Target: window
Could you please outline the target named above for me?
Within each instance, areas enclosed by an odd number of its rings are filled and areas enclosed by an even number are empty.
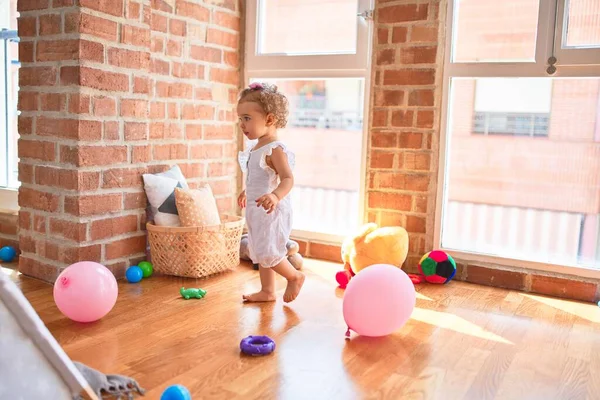
[[[18,165],[17,146],[18,135],[17,128],[18,70],[19,66],[18,57],[18,50],[17,23],[16,0],[6,1],[0,2],[0,128],[0,154],[4,155],[0,160],[0,188],[17,188],[19,184],[17,169]],[[7,205],[0,204],[0,209]],[[4,197],[0,193],[0,200]]]
[[[539,136],[547,136],[548,132],[549,118],[548,114],[499,112],[475,111],[474,116],[474,133],[489,135]]]
[[[357,49],[357,0],[330,0],[326,1],[316,0],[290,0],[270,1],[260,1],[258,32],[258,39],[257,54],[264,54],[307,55],[316,54],[355,54]]]
[[[473,132],[477,134],[498,135],[533,136],[547,136],[549,126],[551,81],[540,79],[504,79],[483,78],[477,79],[475,89],[474,120]]]
[[[596,0],[558,0],[557,21],[554,38],[557,45],[555,51],[555,55],[560,63],[564,65],[597,65],[600,58],[600,3]]]
[[[370,2],[363,0],[294,1],[290,0],[277,1],[256,0],[248,2],[246,56],[246,82],[266,81],[276,84],[289,100],[290,114],[287,127],[279,131],[281,139],[296,153],[295,186],[291,195],[294,208],[294,235],[308,239],[339,239],[354,230],[363,222],[362,207],[364,168],[364,121],[369,57],[368,50],[370,28],[367,22],[357,14],[369,9]]]
[[[566,15],[566,34],[564,40],[564,45],[573,48],[595,48],[600,47],[600,29],[598,29],[598,20],[600,17],[600,2],[593,0],[569,0]]]
[[[467,259],[499,262],[507,265],[546,269],[575,268],[582,273],[600,269],[600,52],[600,3],[596,0],[507,0],[500,2],[489,0],[454,0],[449,2],[448,16],[449,30],[444,75],[444,101],[438,211],[436,218],[436,246],[454,252]]]
[[[453,61],[462,63],[473,62],[520,62],[531,61],[535,60],[536,36],[539,8],[539,0],[505,0],[501,1],[479,0],[455,0],[456,8],[454,26]]]

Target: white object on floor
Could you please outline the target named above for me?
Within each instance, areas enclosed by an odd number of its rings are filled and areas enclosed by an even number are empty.
[[[44,398],[58,400],[75,398],[83,394],[85,399],[99,400],[79,371],[49,331],[16,284],[12,282],[7,274],[0,272],[0,399],[40,399]]]

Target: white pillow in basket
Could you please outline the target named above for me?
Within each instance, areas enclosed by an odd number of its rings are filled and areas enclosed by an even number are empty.
[[[179,188],[175,188],[175,193],[176,203],[181,223],[181,226],[215,226],[221,224],[217,204],[211,188],[207,183],[198,189],[192,189],[186,190]]]
[[[153,221],[158,226],[180,226],[180,221],[176,204],[175,193],[176,188],[188,189],[189,187],[183,174],[177,164],[167,171],[155,174],[143,174],[144,185],[144,189],[150,205],[148,220]]]

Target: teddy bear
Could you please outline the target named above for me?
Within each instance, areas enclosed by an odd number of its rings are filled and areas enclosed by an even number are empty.
[[[303,258],[299,251],[300,248],[298,243],[292,240],[288,240],[286,245],[287,253],[287,258],[291,265],[297,270],[301,270],[303,266]],[[251,261],[249,254],[248,243],[248,239],[247,234],[243,234],[241,238],[240,247],[240,259],[247,261]],[[258,270],[259,268],[258,264],[253,264],[253,269]]]
[[[353,235],[348,236],[344,241],[341,248],[341,257],[344,264],[344,271],[339,271],[336,275],[336,280],[341,288],[345,288],[353,276],[358,273],[363,269],[375,264],[389,264],[394,265],[400,268],[407,258],[409,246],[409,239],[407,231],[403,228],[398,226],[394,227],[379,227],[374,223],[369,223],[364,225]]]

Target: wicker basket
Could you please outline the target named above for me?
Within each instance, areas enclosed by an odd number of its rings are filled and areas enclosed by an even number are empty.
[[[175,227],[157,226],[151,223],[147,223],[148,237],[154,271],[168,275],[195,278],[207,277],[215,274],[234,269],[240,263],[240,241],[245,222],[244,217],[221,215],[222,225],[201,227]]]

